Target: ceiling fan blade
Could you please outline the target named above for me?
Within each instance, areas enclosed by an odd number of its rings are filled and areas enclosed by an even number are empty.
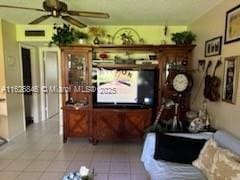
[[[29,10],[33,10],[38,11],[45,12],[45,10],[36,8],[34,8],[22,7],[16,6],[2,5],[0,5],[0,7],[7,8],[11,8],[20,9]]]
[[[110,16],[108,13],[96,12],[80,11],[67,11],[67,14],[75,16],[91,17],[92,18],[109,18]]]
[[[29,23],[30,24],[38,24],[52,16],[53,15],[44,15],[36,19]]]
[[[71,24],[72,24],[80,28],[84,28],[88,26],[84,24],[73,18],[69,16],[62,16],[62,19],[70,23]]]

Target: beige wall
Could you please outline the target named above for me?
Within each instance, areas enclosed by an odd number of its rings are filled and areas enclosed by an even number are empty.
[[[187,26],[169,26],[169,29],[168,34],[165,38],[164,33],[164,26],[157,25],[155,26],[145,26],[141,25],[129,26],[121,25],[123,26],[118,25],[120,26],[101,26],[106,32],[107,34],[114,35],[116,31],[120,29],[125,27],[132,28],[137,31],[140,37],[144,39],[145,43],[152,44],[161,44],[162,40],[164,40],[168,43],[172,43],[171,40],[171,33],[179,32],[181,31],[185,31],[187,28]],[[52,34],[54,33],[53,29],[51,25],[17,25],[16,27],[17,41],[26,42],[48,42],[51,41]],[[45,32],[45,37],[25,37],[25,30],[44,30]],[[81,29],[81,31],[88,31],[88,28],[84,28],[86,29]],[[91,44],[92,40],[92,39],[88,40]]]
[[[4,52],[5,70],[5,76],[6,86],[20,86],[22,85],[21,74],[21,67],[19,49],[19,43],[16,42],[16,27],[15,25],[3,20],[2,23],[3,45]],[[23,94],[9,93],[7,95],[7,99],[8,121],[8,139],[11,139],[24,131],[24,120],[23,115],[24,111],[23,106]]]
[[[0,18],[0,98],[2,99],[6,99],[6,95],[3,90],[3,89],[5,86],[5,74],[4,61],[3,44],[2,27],[2,21]],[[6,100],[4,101],[0,101],[0,136],[6,138],[8,138],[8,126],[7,109],[7,102]]]
[[[197,68],[197,61],[200,59],[213,60],[214,66],[219,57],[219,56],[212,57],[208,58],[204,58],[204,51],[205,41],[213,38],[219,36],[224,36],[225,24],[225,20],[226,12],[230,9],[234,7],[239,4],[239,1],[233,0],[225,0],[225,1],[197,20],[189,26],[192,31],[197,34],[197,43],[196,41],[197,46],[194,51],[194,60],[193,64],[194,68]],[[237,96],[238,96],[236,105],[229,104],[222,101],[216,102],[208,102],[208,110],[213,119],[213,122],[217,128],[224,129],[240,137],[240,87],[238,87],[238,92]],[[225,57],[237,55],[240,55],[240,41],[234,43],[223,45],[222,52],[222,61]],[[196,91],[199,87],[200,80],[203,75],[204,74],[199,72],[194,74],[195,84],[193,91],[193,97],[196,93]],[[193,107],[199,108],[203,99],[203,88],[202,86],[199,94],[197,99],[193,103]],[[217,76],[223,79],[223,72],[224,66],[222,65],[217,71]],[[222,92],[222,86],[221,88],[221,94]],[[212,72],[212,69],[209,70]],[[240,83],[237,84],[240,86]]]
[[[4,62],[3,47],[3,41],[2,30],[1,26],[2,28],[2,21],[0,18],[0,87],[4,87],[5,85],[5,77]],[[3,91],[1,89],[0,94],[0,98],[5,98],[5,95]]]

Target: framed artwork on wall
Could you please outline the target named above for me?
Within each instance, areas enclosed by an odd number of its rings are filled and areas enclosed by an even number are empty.
[[[205,42],[205,57],[215,56],[217,55],[221,55],[222,41],[222,36],[218,36],[220,37],[216,37]]]
[[[226,17],[225,34],[225,44],[233,42],[238,41],[240,40],[240,5],[237,6],[233,8],[228,11],[227,10]]]
[[[225,58],[224,63],[224,71],[223,92],[223,96],[222,100],[229,103],[235,104],[236,102],[236,96],[238,84],[239,68],[240,56],[231,56],[233,57],[229,57]]]

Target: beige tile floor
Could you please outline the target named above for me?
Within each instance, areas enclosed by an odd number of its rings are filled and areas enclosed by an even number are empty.
[[[59,134],[59,127],[57,119],[56,117],[46,122],[35,124],[27,128],[27,132],[17,137],[5,145],[0,147],[0,180],[61,180],[64,175],[71,171],[78,170],[80,166],[85,165],[91,169],[94,168],[97,175],[95,176],[94,180],[148,180],[148,176],[144,169],[143,165],[140,161],[140,157],[142,146],[141,144],[133,143],[100,142],[98,145],[94,146],[89,143],[86,139],[70,139],[68,143],[62,144],[62,138]]]

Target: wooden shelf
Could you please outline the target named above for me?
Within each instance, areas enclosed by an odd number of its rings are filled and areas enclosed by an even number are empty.
[[[75,111],[86,110],[90,110],[92,109],[88,106],[90,105],[81,106],[78,108],[77,108],[72,105],[73,106],[69,105],[66,105],[61,108],[64,110]]]
[[[102,51],[106,52],[110,52],[129,51],[137,51],[142,52],[140,51],[149,52],[159,52],[169,50],[184,50],[191,51],[196,45],[191,44],[181,45],[176,45],[172,44],[162,45],[144,44],[128,45],[115,45],[111,44],[91,45],[85,45],[73,44],[65,47],[61,47],[61,49],[66,50],[75,51],[73,50],[78,50],[79,48],[84,49],[91,49],[96,52],[102,52]]]
[[[107,64],[107,63],[105,64],[104,63],[96,65],[96,67],[110,69],[154,69],[158,68],[158,65],[154,64]]]

